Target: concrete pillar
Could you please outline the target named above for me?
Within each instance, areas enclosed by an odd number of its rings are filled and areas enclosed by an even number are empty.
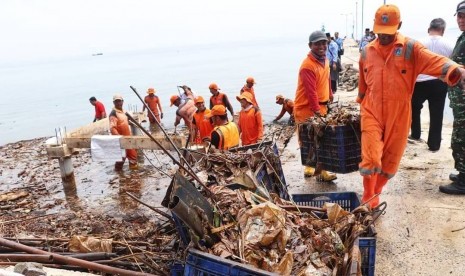
[[[77,192],[75,179],[74,172],[74,168],[72,162],[71,156],[65,156],[67,157],[62,157],[58,159],[59,163],[60,171],[62,179],[63,186],[63,190],[67,199],[72,198],[77,198]]]

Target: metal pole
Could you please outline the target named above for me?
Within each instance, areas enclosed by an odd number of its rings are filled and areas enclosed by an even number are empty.
[[[355,18],[355,33],[356,39],[355,37],[356,41],[359,37],[358,32],[358,2],[356,1]]]
[[[108,273],[113,275],[130,276],[143,276],[154,275],[147,273],[127,270],[100,264],[71,257],[67,256],[63,256],[55,253],[45,251],[38,249],[14,242],[4,239],[0,237],[0,245],[3,246],[14,249],[18,251],[24,252],[32,254],[37,254],[44,255],[49,257],[50,261],[54,261],[66,264],[73,265],[92,270]]]
[[[130,121],[132,122],[156,144],[160,149],[171,158],[173,162],[185,171],[191,176],[204,188],[206,193],[213,198],[213,194],[203,182],[196,174],[192,167],[189,164],[185,159],[183,155],[181,155],[182,160],[184,160],[187,167],[187,168],[182,164],[167,150],[146,130],[129,114],[127,112],[125,113],[129,120]]]
[[[363,34],[364,30],[365,26],[364,28],[364,0],[362,0],[361,15],[361,34]]]
[[[155,121],[158,126],[162,131],[165,136],[171,144],[181,159],[183,158],[183,156],[177,147],[169,136],[161,125],[156,119]],[[130,86],[130,87],[146,108],[150,114],[154,117],[156,117],[155,116],[152,111],[145,102],[134,87],[132,86]]]

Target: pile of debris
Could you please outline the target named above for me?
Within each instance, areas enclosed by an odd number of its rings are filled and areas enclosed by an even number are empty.
[[[321,207],[298,206],[290,200],[285,183],[281,180],[279,158],[270,143],[264,146],[237,151],[207,153],[198,163],[199,174],[206,181],[208,188],[203,187],[195,188],[194,184],[178,173],[175,177],[165,199],[165,204],[179,220],[178,229],[189,245],[205,252],[253,266],[257,268],[282,275],[346,275],[352,262],[361,264],[359,248],[353,246],[355,239],[365,233],[374,220],[371,209],[363,205],[350,212],[345,210],[335,203],[326,203]],[[273,186],[259,180],[260,164],[266,165],[275,177]]]
[[[156,223],[145,221],[122,221],[109,217],[102,217],[85,213],[70,213],[45,215],[39,220],[34,216],[25,216],[21,219],[6,220],[7,216],[2,216],[2,234],[4,238],[0,238],[0,261],[2,265],[14,265],[21,262],[34,262],[41,263],[45,266],[80,271],[98,271],[123,275],[138,275],[137,271],[159,275],[168,275],[172,263],[180,258],[180,253],[174,250],[178,241],[178,237],[171,222]],[[18,233],[29,233],[29,236],[18,236]]]
[[[339,73],[339,82],[338,86],[342,89],[348,91],[352,91],[358,88],[359,73],[357,69],[353,67],[353,64],[343,64],[343,68]]]
[[[297,206],[291,202],[283,200],[276,196],[271,200],[265,199],[249,191],[241,190],[234,190],[221,186],[215,186],[211,188],[217,200],[216,206],[222,214],[219,226],[213,227],[210,232],[215,234],[212,238],[217,241],[211,248],[201,247],[198,248],[215,255],[249,264],[261,269],[283,275],[346,275],[350,268],[351,260],[361,263],[360,256],[352,246],[355,239],[367,230],[373,219],[371,211],[365,206],[361,206],[351,212],[346,211],[336,204],[326,203],[322,208]]]

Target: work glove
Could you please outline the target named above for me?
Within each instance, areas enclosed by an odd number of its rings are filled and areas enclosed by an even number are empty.
[[[163,119],[163,113],[161,113],[160,116],[161,119]]]

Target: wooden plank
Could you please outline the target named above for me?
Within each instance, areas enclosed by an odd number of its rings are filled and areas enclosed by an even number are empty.
[[[65,145],[60,145],[58,146],[46,147],[46,151],[49,158],[49,159],[53,159],[65,157],[68,157],[72,155],[74,150]]]
[[[146,149],[161,150],[149,137],[145,136],[124,136],[120,138],[121,148],[124,149]],[[71,148],[90,148],[91,141],[91,137],[66,137],[65,140],[67,146]],[[171,144],[164,135],[162,136],[159,135],[154,137],[165,149],[170,150],[174,150]],[[185,145],[186,137],[183,135],[176,135],[170,138],[179,149]]]
[[[69,133],[67,133],[67,137],[78,137],[82,138],[87,137],[89,138],[94,135],[100,134],[105,135],[105,134],[109,134],[109,121],[108,117],[103,119],[78,128],[73,130]],[[141,112],[137,112],[132,115],[134,119],[135,119],[140,123],[147,120],[146,114]]]

